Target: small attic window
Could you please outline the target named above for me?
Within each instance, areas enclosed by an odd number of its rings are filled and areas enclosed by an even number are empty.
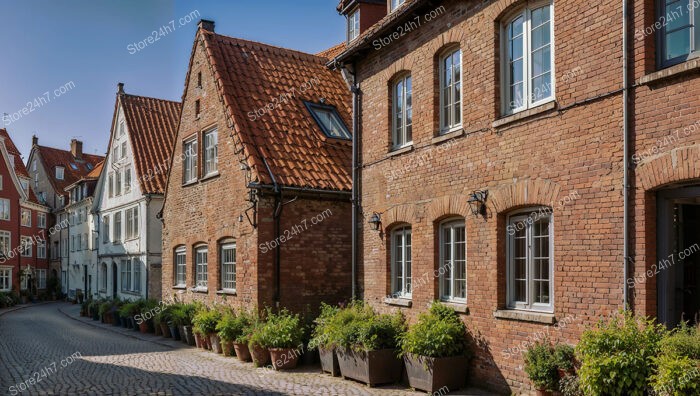
[[[56,179],[61,180],[65,179],[64,178],[64,167],[60,166],[57,166],[55,169],[55,173]]]
[[[197,86],[198,88],[202,88],[202,75],[201,71],[197,73]]]
[[[76,164],[72,163],[70,163],[70,165],[72,169],[77,171],[78,170],[78,166]]]
[[[93,170],[94,168],[92,164],[88,163],[86,166],[88,170]]]
[[[344,139],[349,140],[351,139],[351,135],[339,115],[335,107],[313,103],[308,102],[304,102],[307,108],[326,136],[330,138]]]

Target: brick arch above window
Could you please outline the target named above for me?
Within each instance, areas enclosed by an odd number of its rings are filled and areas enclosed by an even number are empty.
[[[514,12],[519,8],[527,6],[528,2],[527,0],[497,0],[493,5],[489,7],[486,13],[486,20],[496,22],[500,21],[509,15]]]
[[[465,195],[451,195],[440,197],[433,199],[427,207],[427,218],[431,221],[441,221],[451,217],[460,216],[466,218],[470,212],[468,202],[468,195],[464,194]]]
[[[390,230],[394,228],[400,224],[405,224],[410,225],[416,223],[415,206],[410,204],[406,204],[402,205],[396,206],[387,210],[382,217],[382,222],[385,229]]]
[[[410,74],[413,67],[413,57],[408,56],[398,60],[385,69],[382,74],[382,80],[387,81],[391,84],[398,77],[406,74]]]
[[[692,145],[674,149],[666,153],[644,161],[637,167],[636,173],[642,187],[646,191],[654,190],[670,184],[700,179],[700,145]]]
[[[502,184],[490,189],[487,201],[487,204],[494,213],[503,214],[515,209],[528,206],[552,206],[554,202],[558,199],[561,189],[560,185],[552,181],[543,179],[525,179],[515,181],[512,183]]]

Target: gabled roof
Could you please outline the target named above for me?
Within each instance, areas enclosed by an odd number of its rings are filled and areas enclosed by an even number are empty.
[[[324,98],[325,104],[335,107],[348,129],[351,124],[351,94],[340,73],[329,69],[325,66],[326,58],[287,49],[217,34],[201,28],[199,34],[218,84],[219,94],[232,117],[233,125],[247,157],[248,165],[252,168],[261,184],[271,184],[275,181],[281,186],[346,191],[351,190],[351,141],[327,138],[306,107],[304,101],[317,103]],[[268,109],[271,105],[275,107],[256,118],[250,116],[260,109]]]
[[[315,55],[330,60],[331,60],[344,51],[345,51],[346,47],[346,43],[342,41],[342,43],[336,45],[318,53]]]
[[[61,195],[65,195],[65,188],[79,180],[92,171],[96,165],[104,160],[104,157],[100,156],[82,153],[82,158],[78,159],[69,151],[44,146],[36,145],[36,147],[49,179],[56,192]],[[59,166],[64,168],[64,176],[63,180],[57,179],[55,169]]]
[[[6,129],[0,129],[0,137],[4,138],[4,143],[8,154],[13,156],[14,170],[15,176],[17,177],[17,181],[21,178],[30,179],[30,176],[22,160],[20,152],[14,143]],[[30,187],[27,196],[27,201],[35,204],[39,204],[38,199]]]
[[[75,187],[78,183],[85,182],[94,181],[98,180],[101,174],[102,168],[103,170],[104,161],[101,161],[86,175],[82,177],[75,182],[65,188],[65,192]]]
[[[167,178],[167,171],[163,171],[169,166],[174,146],[181,109],[181,104],[177,102],[154,98],[125,94],[121,88],[116,97],[123,111],[133,155],[136,171],[135,175],[139,182],[143,194],[164,194]],[[113,134],[116,127],[113,122]],[[115,119],[118,111],[115,109]]]

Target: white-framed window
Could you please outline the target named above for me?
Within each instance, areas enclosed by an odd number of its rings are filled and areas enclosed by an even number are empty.
[[[186,286],[186,247],[178,247],[175,251],[175,286],[182,287]]]
[[[551,210],[537,208],[513,214],[508,218],[507,237],[507,295],[509,308],[538,311],[553,312],[553,231]]]
[[[216,172],[218,168],[218,138],[217,131],[218,130],[214,129],[203,134],[204,152],[204,170],[205,176],[212,174]]]
[[[27,180],[23,179],[21,179],[20,182],[22,190],[26,193],[24,194],[29,194],[29,183]]]
[[[31,215],[32,213],[30,209],[21,208],[21,225],[24,227],[31,227],[32,224],[31,219]]]
[[[198,177],[198,155],[197,142],[196,138],[186,141],[183,145],[183,154],[184,158],[183,167],[183,182],[186,183],[196,181]]]
[[[683,62],[688,59],[700,56],[700,9],[697,0],[658,0],[658,7],[659,13],[657,22],[661,25],[658,36],[659,51],[658,62],[660,67],[668,67]]]
[[[0,177],[0,190],[3,190],[3,178],[1,174]],[[37,187],[38,189],[38,186]]]
[[[412,294],[412,272],[411,268],[412,258],[412,229],[408,226],[403,226],[391,232],[391,246],[392,244],[391,256],[392,290],[393,296],[407,298],[411,298]]]
[[[199,247],[195,249],[195,260],[196,268],[195,266],[196,278],[196,288],[207,288],[208,284],[208,249],[205,245],[204,247]]]
[[[138,212],[139,214],[138,206],[131,208],[126,210],[125,214],[126,218],[126,240],[132,239],[138,237],[139,233],[139,217]]]
[[[47,228],[47,214],[45,213],[38,213],[37,218],[38,227],[43,229]]]
[[[391,0],[391,4],[390,2],[391,7],[390,9],[392,12],[398,8],[400,6],[405,3],[405,0]]]
[[[37,289],[46,289],[47,270],[45,269],[38,269],[36,270],[37,282]]]
[[[114,243],[118,243],[122,241],[122,232],[121,228],[122,222],[122,216],[121,212],[117,212],[112,216],[114,216],[113,227],[113,237],[112,239]]]
[[[503,106],[506,114],[510,114],[531,108],[550,101],[554,99],[554,68],[553,41],[554,33],[552,20],[553,8],[549,1],[534,3],[507,19],[502,31],[504,60],[503,69]]]
[[[126,157],[127,153],[127,142],[125,141],[121,143],[121,154],[120,159],[124,159]]]
[[[8,231],[0,231],[0,253],[4,254],[7,257],[12,249],[11,244],[11,233]]]
[[[57,166],[55,169],[55,173],[56,179],[61,180],[65,179],[64,178],[64,167],[60,166]]]
[[[0,268],[0,291],[6,292],[11,290],[12,286],[12,268]]]
[[[110,217],[108,216],[103,216],[102,219],[102,227],[103,225],[102,232],[103,238],[102,243],[106,244],[110,242]]]
[[[115,174],[115,196],[120,196],[122,193],[122,176],[121,171],[117,171]]]
[[[9,221],[11,217],[10,212],[11,214],[11,208],[10,199],[0,198],[0,220],[4,220]]]
[[[114,174],[112,173],[111,172],[108,176],[108,194],[109,198],[115,197],[114,196]]]
[[[440,59],[440,133],[447,133],[461,128],[462,124],[462,62],[461,48],[448,50]]]
[[[457,219],[455,220],[449,220],[441,224],[440,229],[440,263],[441,267],[438,271],[440,275],[440,294],[442,300],[460,302],[466,302],[467,297],[466,262],[466,231],[464,219]]]
[[[46,241],[44,240],[38,240],[37,245],[37,258],[41,259],[45,259],[47,258],[46,245]]]
[[[124,170],[124,190],[125,194],[130,192],[131,190],[132,176],[131,169],[132,168],[128,167]]]
[[[37,171],[37,161],[36,158],[33,162],[32,160],[32,171],[35,172]]]
[[[88,250],[89,248],[89,243],[88,234],[86,233],[84,233],[82,237],[82,250]]]
[[[30,237],[23,236],[22,235],[20,244],[21,256],[24,257],[32,257],[32,251],[33,239]]]
[[[400,78],[393,86],[392,112],[393,116],[392,127],[392,148],[397,149],[412,144],[412,79],[410,73]]]
[[[35,190],[38,190],[39,186],[39,175],[40,174],[36,173],[34,175],[34,182]],[[1,180],[0,182],[0,190],[1,188]]]
[[[59,207],[63,207],[64,205],[64,197],[65,196],[62,195],[58,196],[58,201]]]
[[[236,243],[226,243],[221,246],[221,289],[229,291],[236,291]]]
[[[119,131],[118,136],[122,137],[125,133],[125,125],[124,121],[120,121],[119,126]]]
[[[358,7],[357,9],[348,15],[347,22],[348,23],[347,38],[348,42],[352,41],[358,37],[360,33],[360,8]]]
[[[108,274],[107,265],[106,263],[102,263],[101,267],[100,288],[101,291],[106,291],[107,289],[108,282],[107,278]]]
[[[121,277],[121,291],[132,291],[132,281],[131,277],[132,271],[132,263],[130,259],[120,259]]]

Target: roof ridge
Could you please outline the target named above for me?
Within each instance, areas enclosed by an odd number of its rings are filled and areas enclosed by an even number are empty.
[[[173,100],[158,98],[149,96],[137,95],[126,93],[121,93],[118,95],[128,96],[138,98],[148,99],[160,101],[175,103],[179,104],[181,102]]]
[[[296,53],[301,55],[322,60],[326,59],[318,55],[310,53],[295,49],[288,48],[247,39],[236,37],[219,34],[214,32],[204,31],[205,33],[231,40],[248,44],[259,47],[259,49],[264,50],[276,50],[286,52],[291,52]]]

